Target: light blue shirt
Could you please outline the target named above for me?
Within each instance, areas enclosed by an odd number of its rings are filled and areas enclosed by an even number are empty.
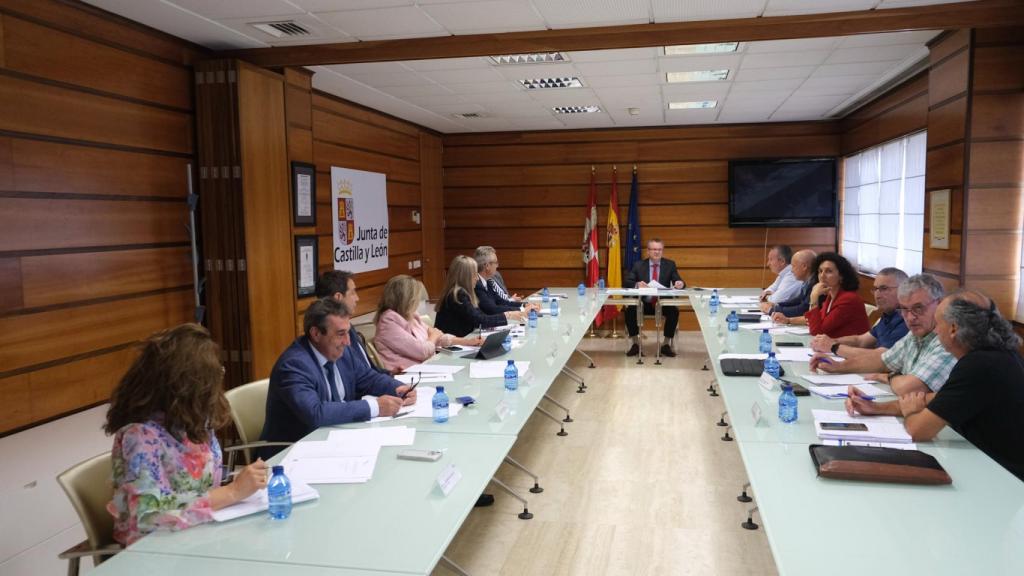
[[[346,391],[339,371],[336,362],[330,362],[330,368],[333,372],[335,385],[336,385],[338,394],[341,396],[340,401],[345,401],[345,397]],[[314,345],[310,342],[310,347],[314,355],[324,377],[327,382],[329,387],[330,379],[324,366],[329,362],[327,358],[320,353]],[[376,418],[379,414],[379,407],[377,402],[368,400],[360,400],[367,403],[370,413],[370,419]]]
[[[767,288],[773,292],[767,297],[768,301],[774,304],[785,302],[794,298],[799,295],[803,282],[795,278],[790,265],[787,265],[778,275],[772,285]]]

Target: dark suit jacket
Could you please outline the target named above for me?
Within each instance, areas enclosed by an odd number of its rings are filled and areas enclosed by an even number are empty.
[[[458,337],[463,337],[480,327],[487,328],[506,325],[507,321],[503,313],[491,314],[485,314],[478,308],[472,305],[468,294],[461,293],[459,299],[448,298],[435,316],[434,326],[445,334],[451,334]]]
[[[394,395],[399,382],[391,377],[371,369],[363,362],[356,362],[354,351],[349,348],[336,363],[342,380],[339,384],[339,394],[343,383],[345,401],[331,402],[328,383],[307,339],[303,336],[297,339],[283,352],[271,372],[266,407],[266,417],[260,440],[295,442],[320,427],[368,420],[371,412],[366,401],[360,399],[366,395]],[[268,456],[266,448],[262,455]]]
[[[817,281],[816,275],[812,275],[802,286],[800,292],[794,297],[790,299],[776,304],[770,309],[770,313],[780,312],[787,317],[795,317],[802,316],[809,310],[809,300],[810,294]]]
[[[650,259],[644,259],[635,263],[633,267],[627,272],[623,282],[623,288],[635,288],[638,282],[643,281],[649,283],[650,271]],[[676,281],[683,281],[678,272],[675,262],[668,259],[662,258],[660,261],[658,282],[668,288],[672,288],[672,284]]]
[[[479,304],[479,310],[485,314],[496,314],[508,311],[520,311],[521,305],[501,297],[490,289],[490,287],[482,281],[478,280],[474,288]]]

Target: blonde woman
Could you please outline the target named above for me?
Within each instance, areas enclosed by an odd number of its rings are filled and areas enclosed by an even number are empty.
[[[516,322],[525,318],[523,311],[510,311],[493,314],[485,314],[479,309],[474,287],[479,278],[477,263],[474,259],[460,254],[454,258],[449,267],[444,291],[436,306],[435,327],[444,333],[460,336],[465,336],[478,328],[490,328],[504,325],[511,321]]]
[[[376,332],[373,339],[380,361],[387,370],[396,373],[432,357],[437,348],[454,345],[479,346],[482,342],[480,338],[459,338],[424,324],[420,317],[422,307],[426,304],[427,292],[422,283],[413,277],[403,274],[391,278],[386,284],[375,316]]]

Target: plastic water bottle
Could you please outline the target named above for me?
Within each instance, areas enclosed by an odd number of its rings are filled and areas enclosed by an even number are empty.
[[[774,352],[769,352],[768,356],[764,362],[764,371],[774,378],[778,379],[780,376],[780,365],[776,357]]]
[[[729,332],[737,332],[739,327],[739,319],[738,315],[734,309],[729,314],[727,318],[727,326]]]
[[[541,294],[542,298],[542,302],[548,302],[550,299],[550,293],[548,288],[544,287],[542,290]]]
[[[506,335],[503,341],[502,346],[505,352],[509,352],[512,348],[511,330],[507,332],[506,331]]]
[[[536,309],[531,308],[528,314],[528,328],[533,329],[537,328],[538,317],[538,313]]]
[[[782,386],[782,393],[779,398],[779,421],[786,423],[796,422],[798,416],[798,403],[791,384],[785,383]]]
[[[448,421],[449,417],[449,397],[445,392],[443,386],[437,386],[436,391],[432,399],[433,421],[437,423],[444,423]]]
[[[292,508],[292,494],[290,481],[284,473],[284,468],[280,465],[276,465],[272,467],[272,476],[267,485],[267,490],[269,507],[268,507],[270,518],[276,520],[280,520],[287,519],[290,515]]]
[[[604,278],[603,277],[598,280],[598,291],[600,292],[604,292],[606,288],[606,283]]]
[[[718,313],[720,301],[717,289],[713,289],[709,302],[710,312],[713,315]]]
[[[558,299],[556,298],[550,301],[550,315],[553,317],[558,317],[559,313],[559,308]]]
[[[578,294],[580,297],[585,296],[586,292],[586,287],[584,283],[580,283],[577,288]]]
[[[518,381],[519,373],[514,361],[514,360],[507,360],[507,365],[504,371],[504,385],[506,390],[513,391],[518,388]]]
[[[759,339],[759,353],[768,353],[772,352],[772,338],[770,334],[768,329],[763,329]]]

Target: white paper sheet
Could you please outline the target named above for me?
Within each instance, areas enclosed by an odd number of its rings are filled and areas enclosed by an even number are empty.
[[[352,429],[333,430],[329,433],[327,441],[335,445],[344,447],[355,446],[408,446],[414,443],[417,429],[406,426],[396,426],[394,427],[387,427]]]
[[[718,356],[718,360],[727,359],[749,359],[764,360],[769,356],[765,353],[723,353]]]
[[[469,372],[471,378],[475,379],[486,378],[503,378],[507,361],[476,361],[471,364]],[[514,361],[518,370],[520,379],[524,379],[529,369],[530,361]]]
[[[850,416],[844,411],[838,411],[816,409],[812,411],[815,423],[815,429],[818,437],[824,440],[831,439],[835,440],[872,441],[899,443],[903,444],[912,442],[912,437],[907,433],[903,423],[893,416]],[[868,430],[823,430],[821,426],[822,422],[831,423],[852,423],[863,424],[867,426]]]
[[[430,364],[417,364],[409,367],[403,372],[407,374],[415,373],[426,374],[452,374],[457,373],[462,370],[464,366],[437,364],[432,363]]]
[[[415,404],[410,406],[403,406],[395,416],[379,416],[370,420],[370,422],[385,422],[410,418],[432,418],[433,414],[432,399],[436,392],[436,387],[420,385],[417,389],[417,400]],[[463,407],[450,396],[449,405],[449,418],[457,416]]]
[[[412,384],[415,382],[419,382],[423,384],[430,383],[442,383],[454,381],[454,376],[450,373],[414,374],[400,374],[393,377],[404,384]]]
[[[248,515],[268,510],[269,506],[266,489],[261,489],[248,497],[232,505],[212,512],[213,519],[218,522],[222,522]],[[300,482],[289,476],[292,493],[292,503],[295,504],[319,498],[319,492],[307,484]]]
[[[827,399],[838,399],[847,397],[848,386],[808,386],[810,392]],[[883,396],[893,396],[894,394],[871,384],[861,384],[854,386],[862,393],[870,397],[877,398]]]
[[[805,374],[800,376],[811,383],[818,385],[853,385],[869,383],[875,383],[875,381],[865,379],[862,375],[854,374]]]
[[[347,483],[359,483],[366,482],[372,477],[376,462],[376,455],[372,456],[331,457],[315,458],[293,459],[286,457],[283,463],[286,468],[286,474],[297,481],[310,484]]]

